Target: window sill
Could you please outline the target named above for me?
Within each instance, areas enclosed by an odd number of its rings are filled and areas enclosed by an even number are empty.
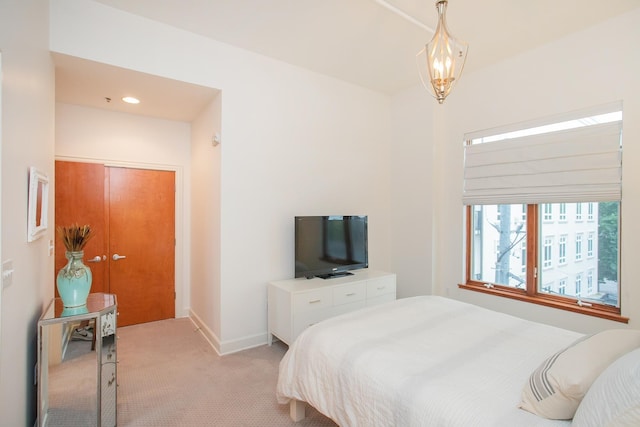
[[[503,289],[499,287],[487,288],[480,284],[459,284],[458,288],[517,300],[582,314],[592,316],[623,323],[628,323],[629,319],[615,312],[615,308],[611,308],[594,304],[594,306],[580,306],[574,302],[570,302],[562,298],[558,298],[542,296],[535,297],[527,295],[523,291],[507,289]]]

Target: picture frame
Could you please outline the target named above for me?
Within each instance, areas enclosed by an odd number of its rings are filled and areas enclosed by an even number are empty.
[[[47,175],[34,167],[29,167],[28,198],[28,224],[27,241],[30,242],[34,241],[41,237],[46,231],[48,227],[48,209],[49,187],[49,180]]]

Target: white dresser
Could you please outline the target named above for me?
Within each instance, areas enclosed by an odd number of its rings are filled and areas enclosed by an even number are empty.
[[[314,279],[300,278],[270,282],[268,286],[268,342],[270,346],[274,336],[288,345],[306,328],[322,320],[361,308],[391,301],[396,299],[396,274],[366,269],[352,271],[353,275],[329,279],[312,278]]]

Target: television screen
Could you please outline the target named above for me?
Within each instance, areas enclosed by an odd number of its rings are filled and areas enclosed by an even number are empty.
[[[348,271],[368,267],[368,241],[367,216],[296,216],[295,221],[295,277],[316,277],[327,278],[352,274]]]

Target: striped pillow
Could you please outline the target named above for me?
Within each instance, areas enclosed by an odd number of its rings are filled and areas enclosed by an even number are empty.
[[[523,389],[521,402],[519,407],[540,416],[551,419],[571,419],[585,394],[593,382],[603,370],[619,357],[630,351],[640,347],[640,330],[622,329],[612,329],[581,338],[566,348],[553,355],[543,362],[532,374]]]

